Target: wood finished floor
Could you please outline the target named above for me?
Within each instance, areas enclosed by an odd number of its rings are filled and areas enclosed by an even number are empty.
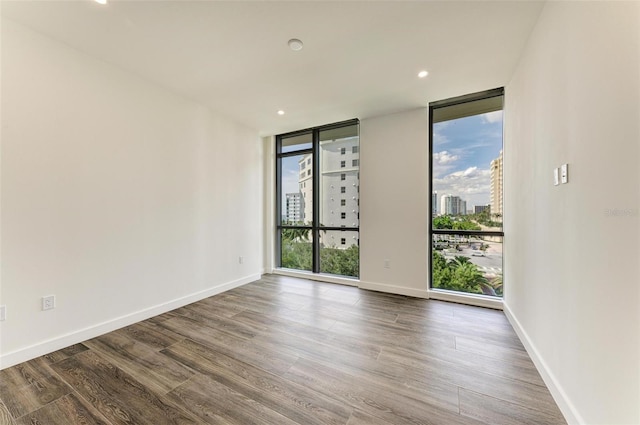
[[[566,423],[527,354],[502,312],[430,300],[423,300],[268,274],[258,281],[51,354],[0,371],[0,425],[48,424],[151,424],[250,424],[307,425],[524,424],[541,425]]]

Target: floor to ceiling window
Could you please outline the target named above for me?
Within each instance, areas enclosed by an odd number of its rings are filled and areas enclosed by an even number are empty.
[[[307,271],[355,278],[359,277],[359,125],[357,120],[344,122],[276,136],[276,183],[277,204],[276,218],[277,264],[279,268]]]
[[[503,202],[502,181],[503,159],[503,88],[431,103],[429,108],[430,126],[430,163],[431,212],[430,216],[431,290],[470,294],[499,298],[503,292],[502,268],[503,248]]]

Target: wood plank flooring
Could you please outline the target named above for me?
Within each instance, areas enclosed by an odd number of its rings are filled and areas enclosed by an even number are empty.
[[[172,424],[387,425],[446,424],[475,425],[567,424],[523,347],[502,312],[431,300],[423,300],[268,274],[261,280],[31,361],[0,371],[0,425],[54,424],[155,425]]]

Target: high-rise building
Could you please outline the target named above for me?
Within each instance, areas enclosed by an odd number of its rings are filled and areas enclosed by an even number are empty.
[[[285,216],[285,221],[291,224],[298,223],[302,221],[303,206],[302,201],[302,196],[300,192],[295,193],[286,193]]]
[[[490,165],[490,177],[491,181],[490,198],[490,202],[491,214],[498,214],[500,217],[503,213],[503,152],[500,151],[499,157],[492,161]]]
[[[432,215],[433,216],[435,217],[438,213],[437,191],[436,191],[432,193],[431,203]]]
[[[474,207],[474,211],[472,211],[476,214],[480,213],[484,211],[490,212],[491,208],[490,209],[490,205],[477,205],[475,206]]]
[[[359,227],[359,140],[358,135],[321,141],[319,151],[320,159],[319,183],[320,190],[319,221],[322,226],[333,227],[346,227],[346,231],[330,230],[321,233],[321,245],[326,247],[345,248],[359,243],[358,230],[349,231],[348,228]],[[313,185],[311,167],[311,154],[302,157],[299,162],[299,184],[303,207],[303,221],[307,224],[312,221],[313,211],[312,199],[313,195]]]
[[[306,224],[310,224],[312,222],[313,214],[313,189],[312,166],[312,159],[310,154],[308,155],[304,155],[299,161],[299,189],[302,196],[301,201],[301,217],[300,221]]]
[[[459,197],[450,194],[448,195],[444,195],[441,197],[440,210],[441,214],[446,215],[464,215],[467,213],[466,202]]]

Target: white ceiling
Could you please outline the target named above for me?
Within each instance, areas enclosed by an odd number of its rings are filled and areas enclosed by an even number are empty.
[[[220,113],[268,135],[354,118],[363,118],[426,106],[431,101],[502,86],[508,83],[523,47],[545,2],[511,1],[344,1],[287,1],[113,1],[104,7],[91,0],[72,1],[2,1],[2,15],[99,59],[111,63],[203,104]],[[291,37],[304,41],[304,49],[294,53],[286,44]],[[424,80],[416,77],[422,68],[431,73]],[[287,111],[283,117],[276,114],[279,108]]]

